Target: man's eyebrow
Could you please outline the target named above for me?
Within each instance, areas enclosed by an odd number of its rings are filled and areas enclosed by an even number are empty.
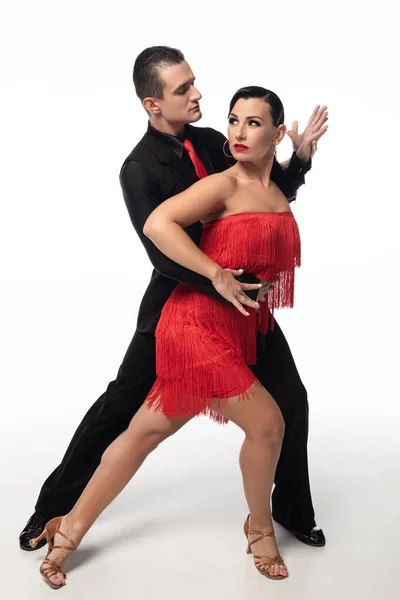
[[[248,120],[256,118],[261,120],[264,121],[264,119],[262,117],[258,116],[254,115],[256,116],[247,116],[246,119]],[[232,116],[236,118],[236,119],[238,118],[236,114],[232,112],[231,111],[230,116]]]
[[[174,93],[181,89],[181,88],[185,87],[190,84],[194,82],[195,80],[195,78],[191,78],[193,79],[188,80],[185,82],[179,85],[174,91]]]

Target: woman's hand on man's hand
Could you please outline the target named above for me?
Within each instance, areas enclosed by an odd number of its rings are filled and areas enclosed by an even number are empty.
[[[242,283],[235,278],[243,274],[243,269],[236,270],[226,269],[219,269],[216,274],[211,280],[213,285],[220,295],[233,304],[239,312],[246,316],[250,315],[243,306],[247,306],[259,310],[259,303],[248,297],[244,292],[247,291],[256,289],[261,291],[262,287],[262,283],[254,284]]]

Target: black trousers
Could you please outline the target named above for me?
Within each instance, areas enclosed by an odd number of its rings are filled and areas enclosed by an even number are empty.
[[[143,403],[156,377],[155,368],[155,335],[136,331],[118,372],[117,378],[108,385],[107,389],[88,411],[75,433],[61,463],[44,483],[35,507],[37,512],[48,519],[69,512],[77,500],[100,462],[103,452],[128,426],[133,416]],[[308,473],[307,449],[308,427],[308,410],[307,393],[301,381],[288,344],[277,322],[273,332],[269,331],[258,353],[258,360],[253,369],[257,377],[274,398],[282,412],[285,423],[285,432],[280,459],[278,464],[272,500],[273,518],[289,529],[297,531],[307,531],[315,525]]]

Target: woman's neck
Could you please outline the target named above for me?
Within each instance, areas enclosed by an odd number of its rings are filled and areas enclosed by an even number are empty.
[[[274,155],[266,157],[258,162],[250,162],[240,161],[235,164],[231,171],[235,176],[247,179],[259,180],[263,185],[268,186],[270,181],[270,175],[274,159]]]

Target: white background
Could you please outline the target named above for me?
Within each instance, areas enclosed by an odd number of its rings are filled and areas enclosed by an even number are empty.
[[[277,526],[278,537],[292,577],[280,585],[260,577],[242,552],[241,521],[247,515],[236,461],[242,435],[233,425],[221,429],[204,419],[195,421],[151,457],[142,472],[98,522],[77,555],[64,597],[107,599],[126,592],[144,598],[241,598],[289,598],[396,597],[392,574],[399,530],[398,435],[399,237],[398,142],[399,138],[398,33],[394,2],[215,2],[39,1],[4,2],[0,14],[1,314],[1,519],[3,576],[0,585],[12,598],[39,598],[47,592],[36,571],[44,552],[21,553],[16,536],[32,511],[41,483],[59,461],[81,417],[114,377],[135,329],[138,307],[152,269],[131,225],[117,178],[123,160],[146,130],[146,115],[134,93],[131,74],[135,56],[148,45],[171,45],[182,49],[195,73],[202,99],[203,125],[225,131],[229,99],[243,85],[262,85],[277,92],[285,105],[287,126],[296,118],[303,128],[315,104],[328,104],[330,129],[320,143],[313,167],[293,209],[302,231],[303,265],[298,275],[295,310],[278,315],[309,393],[310,411],[309,462],[316,518],[328,538],[326,549],[308,549]],[[292,153],[289,138],[279,147],[281,161]]]

